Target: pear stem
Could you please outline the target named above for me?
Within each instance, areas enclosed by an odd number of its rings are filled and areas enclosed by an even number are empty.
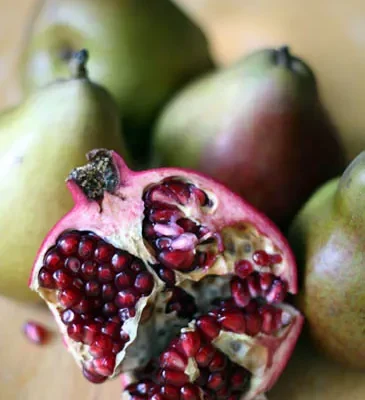
[[[86,66],[89,56],[89,52],[85,49],[83,49],[73,54],[69,63],[69,67],[70,73],[72,78],[78,79],[83,78],[87,78],[88,76]]]
[[[289,46],[286,45],[281,47],[276,50],[276,63],[277,65],[281,65],[289,69],[291,68],[292,57]]]

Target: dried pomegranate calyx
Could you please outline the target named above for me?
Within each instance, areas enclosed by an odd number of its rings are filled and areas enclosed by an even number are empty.
[[[179,388],[182,400],[189,395],[202,396],[216,390],[221,398],[228,397],[230,379],[237,379],[237,386],[230,395],[249,400],[271,387],[284,367],[300,332],[302,317],[295,309],[285,304],[286,293],[296,293],[296,269],[292,254],[280,232],[267,219],[238,197],[216,182],[190,171],[171,169],[131,172],[116,153],[101,150],[92,152],[88,166],[77,168],[70,176],[67,183],[76,205],[51,231],[39,251],[29,285],[44,298],[54,315],[69,349],[89,380],[99,383],[128,370],[132,380],[146,379],[147,372],[153,388],[161,397],[167,388],[173,392]],[[190,342],[195,332],[200,338],[194,352]],[[221,363],[229,366],[226,375],[222,376]],[[244,387],[239,387],[239,376],[246,377]],[[149,364],[153,360],[155,368],[148,372]],[[209,355],[215,359],[207,361]]]

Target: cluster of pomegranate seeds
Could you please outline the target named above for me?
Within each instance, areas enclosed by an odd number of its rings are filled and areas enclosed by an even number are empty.
[[[246,388],[250,378],[250,373],[243,368],[231,362],[228,357],[211,345],[211,339],[198,327],[196,331],[186,331],[171,342],[169,346],[160,356],[157,369],[152,373],[148,370],[148,373],[142,371],[141,376],[146,376],[146,379],[142,378],[139,382],[130,385],[125,389],[131,394],[131,400],[140,400],[144,399],[153,400],[198,400],[202,398],[209,400],[238,400],[241,394]],[[188,377],[185,373],[189,358],[194,359],[198,370],[197,378],[194,382],[190,382]]]
[[[23,326],[23,331],[28,340],[33,343],[38,345],[42,345],[46,343],[49,338],[49,333],[47,329],[43,326],[37,322],[33,321],[27,321]]]
[[[93,233],[84,231],[69,231],[62,234],[57,240],[55,246],[48,251],[44,258],[44,262],[38,276],[39,285],[45,289],[56,290],[62,322],[67,326],[68,336],[75,341],[88,345],[92,361],[88,366],[84,367],[84,375],[93,382],[102,381],[104,377],[112,375],[115,366],[116,356],[130,339],[123,329],[123,323],[128,319],[135,316],[136,311],[135,307],[140,297],[151,295],[154,285],[153,278],[144,265],[142,261],[126,252],[117,249]]]
[[[154,249],[157,258],[161,264],[156,271],[162,280],[171,286],[175,283],[173,274],[169,273],[169,269],[176,270],[183,272],[188,272],[198,268],[209,266],[210,259],[206,257],[204,253],[196,252],[196,246],[211,237],[211,234],[207,228],[186,217],[183,208],[186,206],[192,209],[201,209],[212,206],[206,193],[194,185],[175,178],[169,178],[162,182],[151,187],[144,195],[145,209],[145,217],[143,223],[143,229],[144,237]]]

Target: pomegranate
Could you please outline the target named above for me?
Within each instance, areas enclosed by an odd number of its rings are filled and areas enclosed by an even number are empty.
[[[300,313],[284,301],[288,293],[296,294],[297,289],[295,261],[286,241],[278,230],[268,219],[223,186],[206,177],[190,171],[178,169],[162,169],[138,172],[131,172],[117,153],[101,149],[88,154],[89,163],[72,171],[66,182],[76,205],[51,231],[40,248],[30,279],[30,286],[46,301],[58,324],[68,347],[87,379],[97,384],[123,373],[125,385],[124,399],[252,399],[268,390],[275,382],[289,358],[301,330],[303,319]]]

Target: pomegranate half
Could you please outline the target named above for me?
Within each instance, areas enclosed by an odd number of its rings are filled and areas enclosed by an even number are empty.
[[[30,279],[30,286],[46,301],[58,324],[68,348],[83,371],[85,377],[96,384],[123,373],[124,388],[123,399],[182,399],[252,399],[270,389],[285,367],[301,330],[303,319],[299,312],[285,302],[288,293],[296,294],[297,276],[295,262],[287,243],[278,230],[267,218],[219,183],[192,171],[177,169],[161,169],[138,172],[130,171],[121,157],[112,151],[101,149],[88,154],[89,163],[72,171],[66,182],[75,200],[75,207],[55,225],[40,248]]]

